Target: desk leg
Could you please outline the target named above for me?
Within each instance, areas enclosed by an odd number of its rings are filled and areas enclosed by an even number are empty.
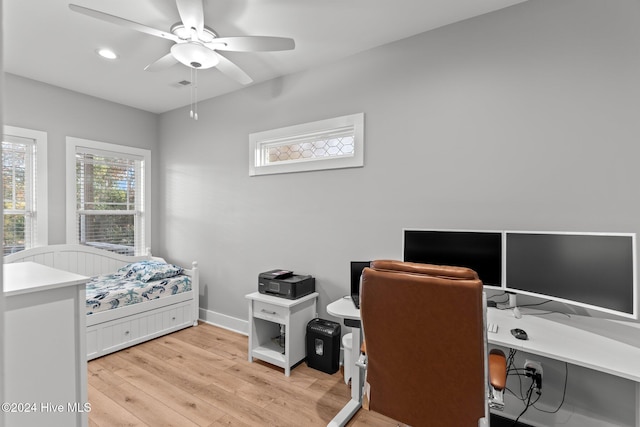
[[[361,369],[356,364],[360,356],[360,350],[362,343],[362,336],[360,328],[352,328],[352,350],[351,354],[352,380],[352,390],[351,394],[353,400],[360,402],[362,401],[364,380],[363,379],[364,375]]]
[[[363,375],[360,368],[355,364],[359,357],[359,353],[362,342],[361,329],[359,328],[352,328],[352,345],[351,360],[347,363],[351,363],[352,370],[351,373],[351,399],[335,417],[331,421],[328,425],[328,427],[344,427],[349,421],[361,407],[362,403],[363,387]]]

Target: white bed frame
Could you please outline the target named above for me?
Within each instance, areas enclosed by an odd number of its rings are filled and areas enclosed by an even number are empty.
[[[193,262],[190,269],[185,269],[183,274],[190,276],[193,290],[119,308],[87,315],[86,323],[87,335],[87,361],[184,328],[197,325],[199,310],[199,274],[197,262]],[[87,276],[93,276],[114,273],[121,267],[132,262],[151,259],[162,260],[149,254],[145,256],[125,256],[83,245],[65,244],[38,247],[11,254],[4,257],[4,263],[31,261],[59,269]]]

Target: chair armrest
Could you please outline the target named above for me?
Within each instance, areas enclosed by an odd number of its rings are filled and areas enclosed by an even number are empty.
[[[495,389],[499,390],[503,390],[506,386],[506,379],[507,375],[506,366],[506,359],[505,355],[503,351],[496,349],[490,350],[488,367],[489,373],[489,379],[490,383]]]

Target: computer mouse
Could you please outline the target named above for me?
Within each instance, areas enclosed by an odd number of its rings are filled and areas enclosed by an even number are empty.
[[[513,336],[517,339],[524,340],[528,340],[528,336],[526,332],[524,330],[517,328],[511,329],[511,331]]]

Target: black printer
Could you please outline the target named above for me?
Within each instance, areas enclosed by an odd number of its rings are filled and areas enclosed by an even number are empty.
[[[290,299],[297,299],[309,294],[315,292],[315,278],[309,275],[303,275],[295,274],[291,271],[287,270],[276,269],[259,274],[259,285],[258,287],[259,293],[285,298]]]

